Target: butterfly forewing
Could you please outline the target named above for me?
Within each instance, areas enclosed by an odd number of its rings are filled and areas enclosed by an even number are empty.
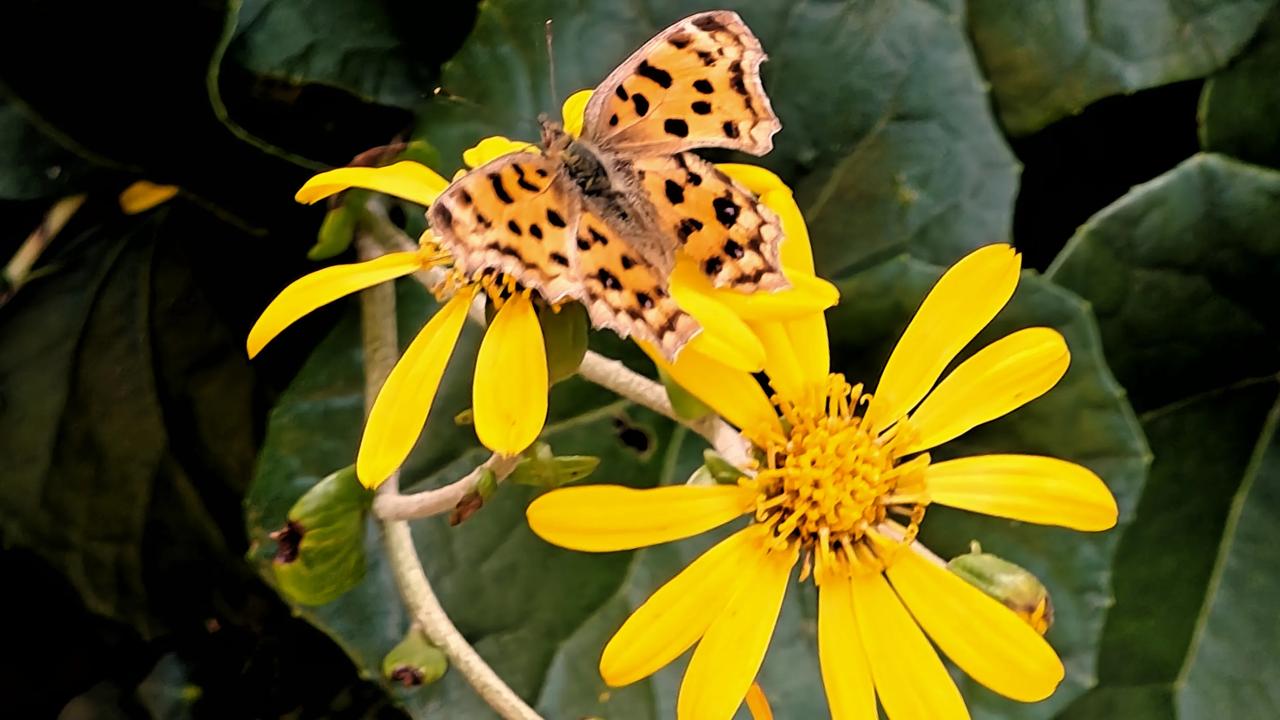
[[[748,191],[710,163],[690,153],[636,159],[633,166],[654,209],[662,232],[671,234],[681,244],[684,254],[693,259],[716,286],[725,286],[746,292],[778,290],[789,286],[779,266],[779,249],[783,234],[777,216]]]
[[[717,11],[690,16],[661,32],[632,55],[599,85],[586,107],[583,137],[604,149],[635,154],[670,154],[698,147],[726,147],[761,156],[772,149],[772,136],[782,127],[763,90],[758,68],[765,58],[761,45],[735,12]]]
[[[438,235],[444,248],[454,256],[457,267],[468,275],[484,269],[496,269],[538,292],[551,302],[581,295],[571,265],[574,249],[573,229],[578,223],[582,200],[576,188],[569,185],[559,173],[557,164],[544,156],[532,153],[514,153],[497,159],[472,171],[452,184],[434,203],[429,212],[432,229]]]

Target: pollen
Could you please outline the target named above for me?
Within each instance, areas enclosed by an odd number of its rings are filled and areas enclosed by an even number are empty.
[[[876,433],[865,423],[862,412],[872,396],[863,393],[861,385],[850,385],[841,374],[829,375],[824,392],[800,401],[774,396],[772,400],[784,421],[785,437],[775,432],[754,433],[757,456],[754,478],[742,481],[756,492],[755,520],[770,527],[773,549],[799,548],[804,558],[802,580],[814,569],[817,583],[828,571],[855,572],[879,572],[892,557],[892,547],[913,542],[924,514],[924,504],[900,504],[893,499],[921,488],[929,459],[927,453],[904,458],[901,449],[909,446],[911,429],[905,419],[889,429]],[[891,514],[905,519],[905,527],[890,519]]]

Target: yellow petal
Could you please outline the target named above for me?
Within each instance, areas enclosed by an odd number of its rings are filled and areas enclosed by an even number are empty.
[[[304,276],[288,286],[269,304],[250,331],[247,340],[247,351],[250,358],[255,357],[269,341],[294,322],[318,308],[346,295],[411,273],[423,267],[421,256],[416,252],[398,252],[387,254],[365,262],[331,266]]]
[[[509,299],[497,313],[486,331],[477,356],[473,385],[473,412],[476,433],[482,443],[491,450],[502,455],[513,456],[523,451],[536,439],[545,424],[548,406],[548,382],[547,359],[541,327],[531,301],[522,294]]]
[[[784,322],[792,347],[797,349],[797,355],[801,363],[803,375],[810,383],[814,383],[821,387],[830,371],[830,354],[826,322],[823,314],[816,313]]]
[[[439,194],[448,186],[448,182],[436,172],[425,166],[411,161],[403,161],[384,167],[344,167],[321,173],[309,179],[295,195],[295,200],[300,203],[311,204],[341,191],[353,188],[361,188],[394,196],[426,207],[431,205]]]
[[[526,514],[531,530],[546,541],[569,549],[592,552],[604,552],[631,549],[658,544],[699,534],[723,524],[747,512],[754,501],[753,493],[733,485],[679,485],[645,489],[637,489],[615,485],[584,485],[553,490],[534,500],[527,509]]]
[[[773,190],[781,190],[790,192],[790,188],[782,181],[780,177],[771,171],[758,165],[739,163],[720,163],[715,166],[758,196]]]
[[[849,581],[843,578],[832,578],[831,582],[824,582],[819,588],[818,627],[819,657],[822,677],[832,720],[873,720],[877,719],[873,680],[861,638],[856,625],[852,591]]]
[[[886,571],[890,580],[914,618],[944,653],[958,666],[977,681],[997,693],[1022,702],[1035,702],[1049,697],[1064,677],[1063,665],[1052,648],[1032,627],[1011,610],[953,573],[910,551],[902,551]]]
[[[580,135],[584,122],[584,114],[586,106],[593,92],[593,89],[582,89],[569,96],[562,105],[562,112],[563,126],[566,133],[575,138]]]
[[[867,412],[866,421],[876,430],[883,430],[908,413],[927,394],[948,364],[1006,304],[1016,287],[1021,258],[1009,245],[999,244],[978,249],[959,261],[943,275],[926,297],[888,359],[879,384]]]
[[[741,559],[737,572],[747,577],[745,582],[709,626],[694,652],[682,682],[677,700],[677,719],[682,720],[731,720],[742,702],[762,663],[774,629],[796,557],[796,551],[764,553],[762,545],[757,545],[761,551]]]
[[[667,363],[657,351],[643,342],[641,347],[657,365],[685,389],[708,405],[726,420],[741,429],[751,432],[771,430],[780,434],[782,429],[773,405],[753,375],[730,367],[700,352],[694,347],[685,347],[674,364]]]
[[[1051,328],[1035,327],[1016,332],[990,344],[965,361],[944,379],[925,399],[911,417],[911,428],[919,434],[903,452],[914,452],[931,448],[957,437],[974,427],[1007,414],[1045,393],[1061,379],[1070,362],[1070,353],[1063,337]]]
[[[748,691],[745,700],[749,713],[753,720],[773,720],[774,717],[766,696],[757,682],[753,682]]]
[[[540,149],[535,145],[527,142],[512,140],[503,136],[491,136],[483,139],[476,145],[464,151],[462,156],[464,163],[467,167],[474,168],[511,153],[524,152],[540,153]]]
[[[975,512],[1034,523],[1056,525],[1082,531],[1101,531],[1115,526],[1118,513],[1115,499],[1101,479],[1087,468],[1056,458],[1028,455],[981,455],[931,464],[925,471],[925,484],[928,498],[937,503]]]
[[[423,429],[441,379],[461,330],[474,294],[474,287],[456,295],[437,312],[418,334],[395,365],[374,401],[365,427],[356,462],[357,476],[366,487],[376,487],[394,472],[409,454]]]
[[[731,599],[751,579],[741,568],[762,552],[761,541],[764,536],[762,526],[752,525],[717,544],[660,588],[629,617],[605,647],[600,662],[600,674],[607,684],[615,687],[630,684],[650,675],[682,654],[698,640]]]
[[[177,186],[155,184],[148,181],[137,181],[125,189],[118,197],[119,204],[123,212],[130,215],[141,213],[167,201],[175,196],[180,190]]]
[[[851,581],[856,622],[871,668],[877,694],[889,720],[967,720],[969,716],[962,697],[934,649],[881,574],[873,573],[854,576]]]
[[[670,284],[671,295],[678,305],[699,323],[701,330],[688,345],[718,359],[725,364],[749,372],[755,372],[763,367],[765,352],[759,340],[745,321],[713,297],[703,292],[698,287],[677,279],[673,273]]]
[[[783,397],[796,402],[807,397],[814,378],[806,377],[800,356],[804,349],[793,347],[791,337],[785,325],[778,322],[753,323],[752,328],[760,339],[766,351],[765,371],[768,376],[771,387]]]

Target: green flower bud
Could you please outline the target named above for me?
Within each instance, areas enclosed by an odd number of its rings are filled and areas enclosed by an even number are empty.
[[[512,482],[547,489],[555,488],[584,478],[590,475],[599,464],[599,458],[592,456],[554,456],[549,446],[544,443],[535,443],[524,455],[507,479]]]
[[[1053,608],[1047,589],[1035,575],[1022,567],[989,553],[984,553],[975,541],[970,552],[950,560],[948,566],[954,573],[1011,609],[1042,635],[1049,629],[1053,621]]]
[[[410,629],[402,641],[385,656],[382,665],[383,676],[388,681],[406,688],[415,687],[435,682],[443,676],[448,666],[447,658],[442,650],[432,644],[421,631],[415,627]]]
[[[346,251],[353,241],[360,213],[348,198],[328,211],[318,232],[316,242],[307,252],[308,259],[317,261],[332,258]]]
[[[289,511],[284,527],[270,535],[278,544],[272,567],[277,587],[292,602],[313,606],[328,603],[355,586],[364,576],[366,565],[364,550],[365,515],[374,496],[357,481],[353,467],[347,467],[326,477],[305,493]]]
[[[711,449],[706,449],[703,454],[704,458],[704,466],[717,484],[736,484],[739,479],[746,474],[736,466]]]
[[[588,323],[585,307],[575,302],[562,305],[558,311],[548,306],[539,307],[538,315],[543,333],[546,350],[549,381],[554,384],[571,376],[576,373],[588,348]]]

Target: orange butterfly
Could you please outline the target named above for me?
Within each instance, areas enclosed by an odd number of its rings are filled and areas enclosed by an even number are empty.
[[[428,210],[431,226],[464,274],[498,270],[553,303],[571,299],[583,302],[594,325],[655,345],[670,361],[700,329],[698,323],[674,302],[667,288],[677,249],[693,259],[715,285],[745,291],[776,291],[788,287],[778,261],[783,235],[779,219],[748,190],[689,149],[721,146],[761,156],[772,149],[772,136],[782,128],[762,87],[758,68],[766,58],[759,42],[735,12],[713,11],[687,17],[655,36],[610,74],[594,91],[587,105],[581,137],[573,138],[558,124],[542,118],[543,150],[509,154],[477,168],[451,185]]]

